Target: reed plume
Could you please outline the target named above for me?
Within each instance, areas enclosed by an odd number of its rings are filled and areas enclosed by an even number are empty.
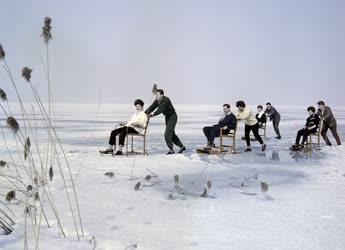
[[[156,94],[157,90],[158,89],[157,84],[153,84],[152,93],[155,94]]]
[[[50,166],[49,171],[49,177],[50,181],[52,181],[54,176],[53,168],[54,167]]]
[[[5,167],[7,164],[8,163],[2,160],[0,160],[0,167]]]
[[[15,200],[16,196],[16,195],[15,191],[9,191],[6,195],[6,201],[11,202],[11,200]]]
[[[7,96],[4,90],[0,88],[0,99],[5,102],[6,100],[7,102]]]
[[[142,182],[139,182],[135,185],[134,190],[137,191],[140,189],[141,183]]]
[[[26,160],[28,156],[31,145],[31,142],[29,137],[28,137],[25,142],[24,149],[24,159]]]
[[[200,197],[205,198],[208,196],[207,189],[205,188],[203,192],[200,196]]]
[[[6,123],[7,121],[7,126],[15,135],[19,130],[19,125],[15,118],[10,116],[9,118],[8,116]]]
[[[174,176],[174,181],[177,186],[179,182],[179,176],[177,175]]]
[[[48,41],[52,39],[51,28],[52,30],[51,23],[52,19],[49,17],[45,17],[44,22],[44,26],[42,27],[42,31],[41,38],[42,36],[44,41],[47,45],[48,43],[50,42]]]
[[[0,43],[0,60],[3,60],[5,58],[5,54],[6,55],[2,45]]]
[[[268,189],[268,184],[264,182],[261,182],[261,194],[267,193]]]
[[[32,69],[31,69],[28,67],[24,67],[22,70],[22,76],[26,81],[30,83],[31,77],[31,75]]]

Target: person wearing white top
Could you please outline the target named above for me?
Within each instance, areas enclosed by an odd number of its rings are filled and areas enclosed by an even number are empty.
[[[245,138],[247,146],[248,147],[244,150],[247,152],[251,151],[250,140],[250,131],[252,131],[256,139],[258,140],[262,147],[262,151],[265,151],[266,147],[266,145],[259,134],[259,127],[258,122],[251,110],[250,108],[245,105],[244,101],[237,101],[236,106],[238,108],[237,119],[239,120],[243,120],[245,124]]]
[[[122,155],[122,151],[127,133],[141,133],[144,131],[145,127],[147,124],[147,119],[148,119],[147,115],[144,111],[144,103],[142,100],[138,99],[134,103],[136,110],[136,111],[132,116],[128,122],[124,123],[120,123],[121,127],[116,129],[111,132],[109,140],[109,146],[106,150],[102,151],[99,152],[102,154],[106,154],[113,153],[113,146],[116,145],[116,136],[119,135],[119,150],[114,154],[117,155]]]

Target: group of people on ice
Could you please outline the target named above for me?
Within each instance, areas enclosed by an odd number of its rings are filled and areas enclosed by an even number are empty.
[[[165,124],[166,126],[164,135],[166,144],[168,148],[168,154],[174,154],[174,145],[179,146],[178,153],[182,153],[187,149],[176,134],[175,129],[178,119],[175,109],[170,99],[164,95],[163,89],[157,89],[155,92],[156,97],[153,103],[144,111],[144,102],[139,99],[135,100],[134,104],[136,111],[127,123],[120,123],[120,127],[111,132],[109,140],[109,147],[100,152],[103,154],[109,154],[122,155],[122,151],[127,133],[135,134],[140,133],[144,130],[148,123],[148,119],[163,114],[165,117]],[[266,151],[266,145],[261,137],[259,133],[259,128],[265,126],[267,122],[267,117],[271,120],[276,134],[276,139],[281,139],[279,125],[281,117],[279,112],[269,102],[267,103],[265,111],[262,105],[258,105],[256,114],[246,105],[244,101],[240,100],[236,102],[237,114],[232,113],[230,104],[223,104],[223,115],[215,125],[203,127],[203,131],[207,141],[207,146],[211,151],[215,146],[214,139],[220,136],[221,129],[223,134],[227,134],[232,130],[237,129],[237,121],[243,121],[245,125],[245,135],[246,147],[245,152],[251,151],[250,131],[254,136],[260,144],[262,151]],[[304,128],[300,129],[297,134],[294,147],[302,148],[307,141],[309,135],[318,131],[321,119],[323,121],[321,130],[321,134],[328,146],[332,145],[327,135],[328,128],[330,129],[338,145],[342,145],[337,130],[337,123],[330,107],[326,106],[323,101],[318,101],[318,111],[312,106],[307,108],[309,115],[306,121]],[[119,149],[114,153],[114,145],[116,145],[116,136],[119,136]]]

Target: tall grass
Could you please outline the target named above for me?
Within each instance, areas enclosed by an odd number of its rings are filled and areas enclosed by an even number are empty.
[[[0,89],[1,113],[11,134],[12,138],[4,130],[0,120],[1,134],[8,153],[9,161],[0,160],[0,178],[4,181],[6,191],[15,193],[14,198],[0,204],[0,228],[7,234],[11,233],[13,229],[15,211],[24,211],[20,215],[24,215],[24,249],[34,246],[37,250],[39,247],[42,224],[46,224],[47,228],[51,228],[51,221],[56,220],[59,233],[65,238],[65,226],[62,222],[68,210],[72,215],[72,219],[77,239],[80,240],[84,233],[78,198],[70,165],[61,141],[54,126],[54,122],[52,118],[53,94],[51,86],[49,44],[52,38],[51,18],[45,17],[42,29],[42,36],[45,47],[46,63],[42,62],[47,79],[48,93],[48,102],[46,106],[42,101],[39,92],[32,83],[31,77],[33,69],[29,67],[23,67],[21,75],[30,88],[35,104],[29,107],[24,102],[25,97],[20,94],[19,87],[25,84],[18,85],[15,76],[6,60],[6,52],[0,43],[0,62],[11,83],[20,108],[19,114],[20,120],[15,119],[16,114],[12,113],[5,90]],[[58,180],[62,181],[68,207],[67,211],[58,211],[54,197],[54,192],[51,188],[55,168],[60,175],[54,177],[54,181]],[[46,132],[42,135],[37,132],[39,126]],[[48,135],[46,141],[44,134]]]

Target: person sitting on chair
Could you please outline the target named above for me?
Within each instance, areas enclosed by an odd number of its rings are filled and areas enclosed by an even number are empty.
[[[263,107],[262,105],[258,105],[257,108],[258,113],[256,114],[255,118],[256,118],[258,122],[259,128],[262,128],[264,123],[265,125],[267,121],[267,118],[265,112],[263,111]]]
[[[237,121],[235,115],[231,112],[230,105],[228,104],[224,104],[223,106],[223,110],[224,114],[220,119],[218,123],[218,124],[211,126],[207,126],[203,128],[203,131],[207,139],[207,147],[210,148],[215,147],[214,142],[215,138],[220,136],[220,129],[223,128],[223,134],[228,134],[232,129],[236,129]],[[222,127],[227,127],[225,128]]]
[[[252,131],[254,135],[254,137],[258,140],[262,147],[262,151],[266,151],[266,145],[259,134],[259,126],[257,121],[255,117],[250,108],[246,106],[244,101],[237,101],[236,106],[238,108],[237,119],[239,120],[243,120],[245,124],[245,138],[247,146],[247,147],[244,152],[249,152],[251,151],[250,140],[250,131]]]
[[[306,123],[304,128],[299,130],[297,133],[295,145],[292,147],[297,148],[302,148],[303,146],[306,142],[309,135],[317,132],[319,125],[320,121],[320,117],[314,112],[316,111],[314,107],[312,106],[311,106],[307,108],[308,114],[309,112],[309,117],[307,118]],[[303,140],[302,138],[302,144],[300,144],[300,140],[302,136]]]
[[[112,131],[110,135],[109,142],[109,147],[103,151],[100,151],[101,154],[105,154],[114,153],[113,148],[114,145],[116,145],[116,136],[119,135],[119,150],[114,154],[117,155],[122,155],[122,151],[127,133],[140,133],[144,130],[146,125],[147,125],[147,119],[148,119],[147,115],[144,111],[144,103],[142,100],[139,99],[135,100],[134,105],[136,109],[136,111],[132,116],[129,121],[125,123],[123,122],[120,123],[120,127]]]

